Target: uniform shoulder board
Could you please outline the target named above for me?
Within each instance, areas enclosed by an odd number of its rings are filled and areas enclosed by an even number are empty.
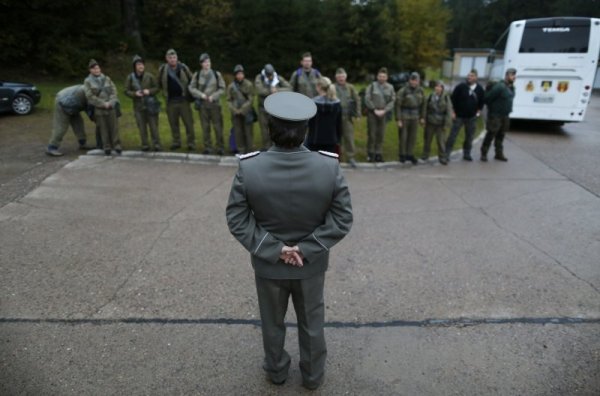
[[[322,150],[319,150],[318,152],[323,155],[338,159],[339,157],[339,155],[335,153],[330,152]]]
[[[240,160],[243,160],[254,157],[260,154],[262,152],[258,151],[255,151],[253,152],[241,155],[238,156]]]

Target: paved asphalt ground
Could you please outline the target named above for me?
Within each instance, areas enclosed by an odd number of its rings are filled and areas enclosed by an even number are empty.
[[[452,161],[450,165],[345,169],[354,204],[355,224],[349,236],[334,248],[326,283],[328,360],[325,384],[313,394],[337,395],[600,395],[600,172],[597,152],[600,147],[600,100],[595,100],[584,123],[569,125],[557,130],[513,130],[505,148],[509,163]],[[312,393],[301,388],[295,318],[290,312],[287,346],[293,360],[289,380],[280,388],[267,382],[261,368],[262,352],[253,274],[247,254],[228,232],[223,212],[236,164],[172,158],[148,159],[131,155],[118,158],[88,155],[60,163],[52,174],[23,197],[7,199],[0,212],[0,395],[141,395],[190,394],[227,395]]]

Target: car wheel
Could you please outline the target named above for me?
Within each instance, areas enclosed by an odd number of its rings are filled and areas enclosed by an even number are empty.
[[[11,105],[12,109],[16,114],[21,115],[26,115],[30,114],[33,109],[33,103],[32,99],[28,96],[24,94],[17,94],[13,100]]]

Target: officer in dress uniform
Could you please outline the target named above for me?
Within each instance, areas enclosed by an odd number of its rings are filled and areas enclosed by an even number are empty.
[[[350,193],[335,154],[326,152],[312,152],[303,146],[308,120],[316,114],[316,106],[312,100],[302,94],[291,92],[280,92],[267,96],[264,109],[269,113],[269,132],[274,145],[266,152],[255,152],[240,157],[239,169],[233,181],[226,212],[229,229],[236,239],[250,252],[258,296],[265,356],[263,367],[273,384],[282,384],[286,380],[291,360],[284,348],[286,328],[284,322],[290,295],[297,315],[300,349],[300,367],[304,388],[315,389],[322,383],[327,352],[324,337],[324,307],[323,290],[330,249],[350,231],[353,220]]]

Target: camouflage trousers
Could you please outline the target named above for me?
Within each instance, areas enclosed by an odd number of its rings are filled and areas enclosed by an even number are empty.
[[[382,154],[382,150],[383,140],[385,132],[386,123],[386,116],[380,117],[376,116],[373,111],[369,111],[367,118],[368,128],[368,136],[367,149],[368,153],[375,154]]]
[[[493,140],[494,143],[496,156],[497,155],[503,154],[503,142],[505,135],[509,128],[510,120],[508,116],[504,117],[488,116],[486,124],[486,134],[483,141],[481,149],[481,154],[486,155]]]
[[[355,152],[354,133],[352,118],[344,115],[342,118],[342,135],[343,151],[345,155],[346,160],[354,159]]]
[[[193,118],[189,102],[184,99],[180,100],[167,102],[167,114],[172,136],[172,144],[174,145],[181,146],[181,139],[179,119],[182,119],[186,130],[187,144],[189,148],[195,148],[195,134],[193,124]]]
[[[272,144],[269,133],[268,124],[268,112],[267,114],[263,107],[259,107],[258,114],[258,120],[261,132],[262,145],[261,150],[267,150]]]
[[[253,151],[253,124],[245,122],[246,117],[243,115],[233,115],[233,124],[235,135],[236,144],[238,152],[242,154],[248,153]]]
[[[444,125],[438,125],[427,123],[425,127],[424,136],[424,141],[423,154],[422,158],[425,160],[429,158],[431,145],[434,136],[436,141],[438,154],[439,159],[445,159],[445,140]]]
[[[136,122],[139,130],[142,148],[149,148],[148,129],[150,130],[150,134],[152,141],[154,149],[160,149],[161,147],[160,138],[158,130],[158,114],[148,114],[148,112],[143,110],[135,110],[135,116]]]
[[[215,145],[218,150],[224,150],[223,127],[223,119],[221,111],[221,106],[217,104],[210,104],[203,100],[202,105],[199,111],[199,115],[202,127],[204,148],[206,150],[212,151],[213,148],[211,134],[211,124],[215,131],[216,138]]]

